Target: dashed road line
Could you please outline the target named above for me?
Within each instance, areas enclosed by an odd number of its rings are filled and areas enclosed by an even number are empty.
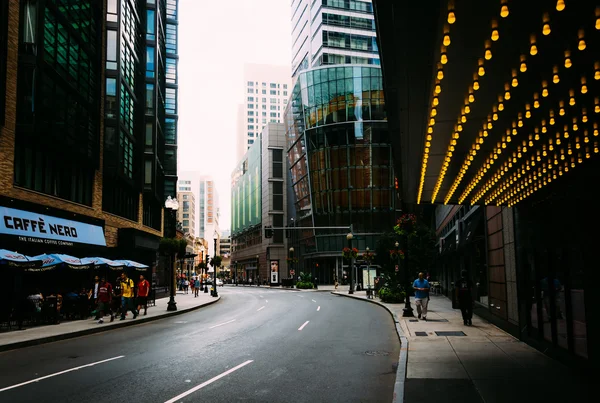
[[[302,331],[305,326],[309,324],[308,323],[311,321],[306,321],[299,329],[298,327],[298,331]]]

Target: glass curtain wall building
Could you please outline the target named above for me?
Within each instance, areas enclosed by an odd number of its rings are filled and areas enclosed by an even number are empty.
[[[108,0],[106,12],[106,52],[104,166],[104,184],[103,203],[105,211],[136,221],[141,213],[144,226],[161,229],[162,206],[167,195],[176,195],[177,84],[177,0]],[[140,204],[140,192],[143,196]]]
[[[292,66],[294,85],[286,113],[286,130],[291,180],[295,198],[296,220],[289,225],[305,227],[351,227],[356,236],[354,246],[363,252],[366,247],[375,249],[380,234],[390,230],[393,225],[395,205],[395,190],[391,148],[387,122],[372,5],[370,1],[346,0],[293,0],[292,5]],[[343,281],[349,275],[340,256],[342,248],[348,244],[345,236],[348,230],[293,231],[292,243],[300,259],[300,266],[323,282],[333,282],[335,277]]]

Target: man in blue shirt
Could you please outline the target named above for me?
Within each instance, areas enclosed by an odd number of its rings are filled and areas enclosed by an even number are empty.
[[[418,275],[419,278],[415,280],[413,284],[413,288],[415,291],[415,304],[417,308],[418,318],[426,321],[428,300],[430,287],[429,283],[424,277],[424,273],[420,272]]]

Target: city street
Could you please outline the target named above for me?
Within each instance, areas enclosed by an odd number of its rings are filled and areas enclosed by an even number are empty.
[[[251,402],[391,402],[400,344],[389,312],[375,305],[333,295],[328,292],[298,292],[257,288],[228,286],[220,289],[221,301],[197,311],[140,325],[38,346],[0,353],[0,402],[111,402],[115,401],[146,402],[246,401]]]

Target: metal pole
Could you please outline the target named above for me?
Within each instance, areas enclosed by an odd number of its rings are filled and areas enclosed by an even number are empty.
[[[212,294],[213,297],[218,297],[217,284],[217,268],[215,264],[213,264],[214,275],[213,286],[214,290]],[[214,238],[214,244],[215,256],[213,257],[213,261],[218,255],[216,254],[217,248],[217,240],[218,239]]]
[[[348,242],[348,246],[350,250],[350,266],[349,264],[350,279],[349,294],[354,294],[354,284],[353,286],[354,278],[353,262],[352,251],[352,237],[349,237]]]
[[[176,284],[175,278],[176,274],[176,269],[175,256],[174,254],[169,257],[171,269],[170,282],[170,298],[167,307],[167,311],[177,311],[177,308],[175,300],[176,290],[175,288]],[[176,214],[174,209],[169,209],[172,216],[172,221],[175,226],[175,215]]]
[[[410,303],[410,296],[409,294],[411,285],[409,275],[409,261],[408,246],[409,248],[408,241],[408,235],[404,235],[405,245],[404,255],[405,261],[405,278],[406,290],[405,307],[403,308],[403,312],[402,317],[414,317],[413,310]]]

